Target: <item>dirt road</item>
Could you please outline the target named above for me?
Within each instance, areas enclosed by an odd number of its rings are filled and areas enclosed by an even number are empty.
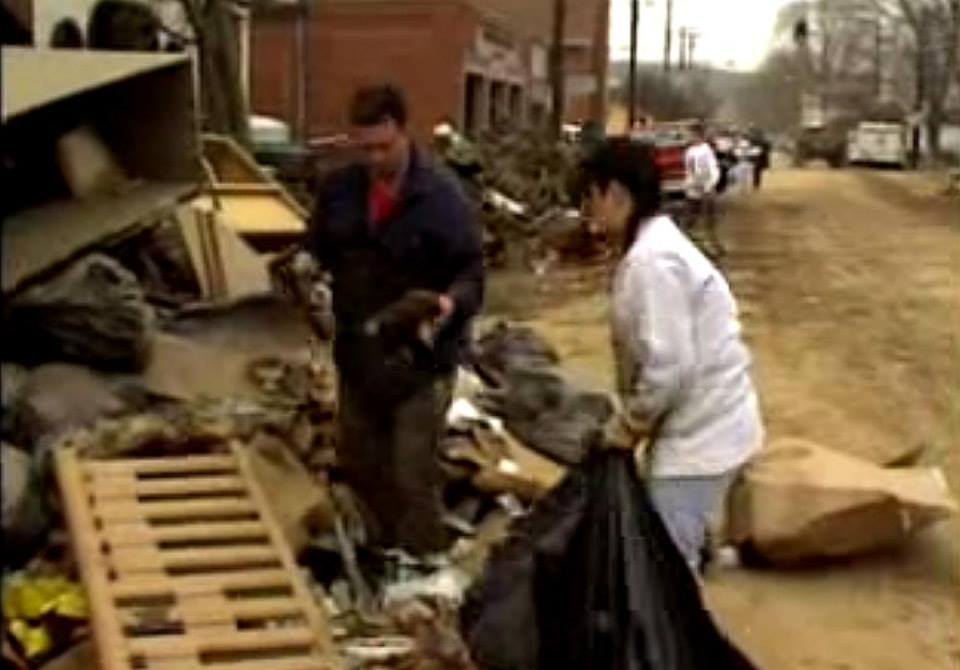
[[[960,491],[960,205],[936,194],[938,184],[921,176],[848,170],[773,170],[763,191],[729,203],[722,233],[731,251],[723,266],[741,303],[746,334],[755,356],[755,371],[770,435],[806,437],[884,463],[923,447],[923,461],[942,464],[955,491]],[[937,526],[897,553],[824,568],[787,571],[728,570],[715,574],[708,582],[708,600],[724,628],[767,670],[956,670],[960,665],[960,523]],[[605,268],[566,269],[546,283],[506,276],[494,282],[491,306],[532,323],[557,345],[570,368],[609,384],[611,367],[606,325]],[[531,311],[530,295],[539,297]]]

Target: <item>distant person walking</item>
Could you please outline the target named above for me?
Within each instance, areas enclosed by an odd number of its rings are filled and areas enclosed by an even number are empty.
[[[771,143],[764,133],[758,128],[752,127],[748,134],[748,138],[753,147],[752,157],[753,163],[753,176],[755,189],[760,189],[762,184],[763,174],[770,167],[771,151]]]
[[[688,210],[688,221],[686,227],[689,233],[700,223],[704,225],[715,254],[722,255],[724,250],[717,231],[716,189],[721,176],[718,162],[715,153],[707,139],[704,125],[701,121],[693,126],[694,143],[686,150],[684,160],[686,176],[686,195]]]

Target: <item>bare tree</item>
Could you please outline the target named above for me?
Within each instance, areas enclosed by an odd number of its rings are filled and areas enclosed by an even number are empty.
[[[875,0],[878,10],[898,21],[912,41],[916,88],[914,106],[916,111],[924,111],[929,150],[934,155],[940,154],[940,135],[945,116],[945,104],[952,86],[960,83],[960,0]]]
[[[793,52],[787,49],[778,49],[769,54],[759,69],[754,73],[738,93],[737,102],[739,116],[771,131],[789,131],[795,128],[800,120],[800,95],[803,87],[801,65]]]
[[[849,113],[853,109],[865,109],[874,103],[878,92],[875,83],[877,70],[876,37],[879,16],[873,0],[816,0],[812,2],[794,2],[784,7],[778,16],[777,31],[779,35],[800,38],[797,57],[802,68],[800,84],[804,93],[816,93],[823,101],[824,107],[833,114]]]
[[[664,73],[647,68],[639,70],[634,80],[634,94],[638,110],[662,120],[676,120],[693,117],[708,118],[714,114],[719,106],[719,100],[712,90],[709,72],[699,72],[683,81],[665,76]],[[614,98],[628,105],[631,103],[629,81],[627,86],[614,91]]]
[[[808,37],[810,80],[806,85],[807,91],[819,93],[827,108],[864,112],[877,107],[884,79],[900,87],[893,93],[902,101],[909,100],[914,110],[924,112],[930,151],[936,155],[939,151],[940,129],[945,119],[945,104],[952,86],[960,83],[960,0],[810,0],[791,3],[782,10],[778,19],[778,32],[783,35],[801,28]],[[911,64],[903,78],[896,71],[885,77],[883,70],[896,68],[902,61]]]

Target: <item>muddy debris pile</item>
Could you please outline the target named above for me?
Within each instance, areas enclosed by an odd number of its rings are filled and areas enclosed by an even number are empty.
[[[113,237],[92,240],[50,263],[41,255],[17,260],[34,262],[23,280],[4,293],[7,346],[3,348],[3,530],[9,541],[4,554],[4,607],[3,656],[12,668],[71,667],[61,656],[87,657],[91,651],[80,643],[89,638],[89,604],[73,552],[64,518],[67,504],[58,487],[57,457],[67,449],[90,459],[174,459],[223,452],[231,442],[244,445],[264,482],[286,495],[277,496],[277,517],[291,546],[304,545],[310,528],[332,526],[330,504],[321,476],[334,460],[335,390],[327,343],[310,332],[295,305],[270,284],[265,260],[220,220],[210,229],[236,253],[207,261],[227,264],[225,274],[248,282],[224,283],[224,291],[205,291],[198,276],[207,270],[191,261],[190,237],[183,228],[194,225],[193,213],[171,200],[166,214],[152,221],[139,221],[120,242]]]
[[[467,588],[482,570],[489,547],[505,534],[511,519],[521,515],[562,478],[563,468],[518,442],[474,401],[484,383],[464,372],[443,452],[449,527],[457,540],[446,555],[429,562],[369,545],[364,507],[341,478],[336,451],[336,380],[331,354],[330,292],[320,271],[301,254],[279,264],[253,248],[227,213],[207,210],[198,196],[169,195],[152,202],[147,211],[106,229],[81,206],[50,222],[44,237],[65,238],[59,246],[35,244],[13,227],[3,231],[18,253],[4,255],[4,308],[8,338],[3,357],[3,531],[11,541],[4,555],[4,660],[15,668],[86,667],[105,626],[101,594],[90,577],[91,565],[106,565],[118,575],[170,579],[195,566],[163,562],[229,560],[232,579],[253,579],[268,547],[222,548],[210,537],[194,547],[197,534],[169,526],[190,520],[169,517],[194,507],[215,533],[229,530],[204,516],[254,504],[231,499],[242,487],[235,476],[201,468],[241,454],[253,486],[269,492],[257,514],[268,518],[299,567],[289,574],[307,584],[324,616],[321,628],[342,667],[473,668],[457,626],[457,609]],[[89,547],[89,534],[75,518],[100,495],[110,498],[95,531],[107,533],[118,519],[143,538],[91,562],[78,548]],[[181,635],[190,622],[176,620],[176,608],[156,616],[136,610],[128,627],[139,635]],[[165,538],[185,533],[195,540],[176,539],[171,547],[152,541],[153,521],[134,511],[143,505],[161,511]],[[86,474],[93,498],[69,494],[74,471]],[[139,194],[122,190],[108,196],[120,210]],[[200,467],[196,475],[167,477],[166,470],[185,472]],[[102,465],[110,476],[93,484]]]
[[[580,199],[576,182],[580,148],[569,144],[555,141],[533,132],[486,135],[474,142],[450,130],[436,141],[438,154],[459,178],[479,211],[488,263],[492,266],[528,267],[542,272],[551,264],[563,258],[587,259],[606,253],[606,239],[602,232],[579,212]]]

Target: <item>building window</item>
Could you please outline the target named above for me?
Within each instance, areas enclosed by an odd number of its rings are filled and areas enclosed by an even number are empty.
[[[474,74],[467,74],[465,79],[463,109],[463,128],[466,134],[473,136],[483,129],[480,127],[481,119],[482,92],[483,80],[481,76]]]
[[[502,82],[493,82],[491,85],[491,91],[489,101],[489,119],[488,126],[496,131],[500,131],[504,123],[506,114],[506,85]]]
[[[509,113],[513,123],[516,126],[524,126],[526,120],[523,114],[523,90],[521,86],[517,85],[510,86],[509,109]]]

